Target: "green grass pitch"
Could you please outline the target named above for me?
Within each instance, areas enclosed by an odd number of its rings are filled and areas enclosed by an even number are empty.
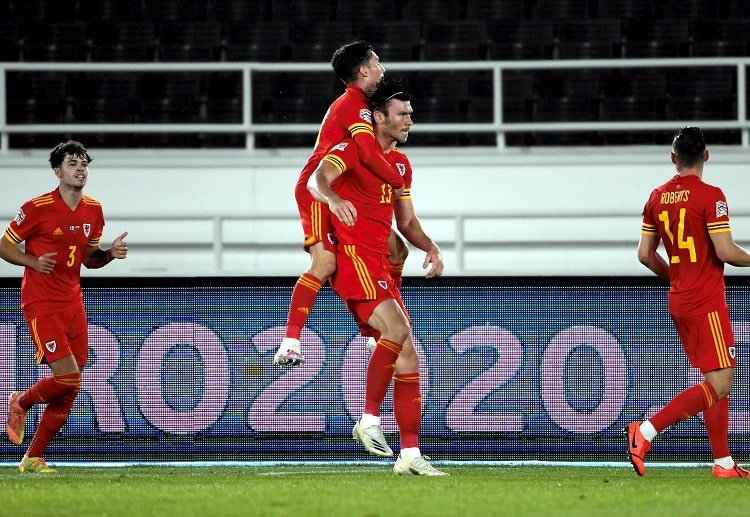
[[[59,466],[56,475],[20,474],[12,467],[0,467],[0,515],[111,516],[129,515],[140,516],[397,516],[592,515],[677,515],[681,517],[704,515],[747,515],[750,507],[750,480],[713,480],[710,467],[651,467],[641,479],[627,466],[501,466],[441,465],[451,477],[401,477],[393,475],[388,464],[350,465],[333,463],[329,465],[308,465],[205,467],[140,466],[122,467],[79,467]]]

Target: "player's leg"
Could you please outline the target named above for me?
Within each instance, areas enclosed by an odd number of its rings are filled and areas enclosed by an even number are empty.
[[[392,229],[388,241],[389,256],[388,258],[390,274],[394,282],[396,289],[401,289],[402,281],[403,270],[410,250],[404,241],[396,231]]]
[[[645,472],[644,460],[651,447],[651,442],[658,434],[671,425],[710,409],[718,401],[728,396],[732,384],[734,360],[730,351],[735,345],[727,309],[698,316],[682,317],[672,316],[684,350],[692,366],[699,368],[704,372],[704,381],[684,390],[668,402],[663,408],[650,418],[642,423],[636,422],[631,423],[625,428],[624,433],[628,441],[628,453],[636,474],[643,476]]]
[[[328,207],[318,202],[312,202],[308,204],[300,204],[300,215],[305,237],[304,249],[310,254],[311,262],[310,268],[299,277],[293,289],[288,309],[285,336],[274,356],[274,363],[283,366],[298,366],[304,363],[304,357],[301,352],[300,339],[301,332],[309,317],[320,289],[336,270],[335,244],[333,240]]]
[[[39,361],[45,360],[49,365],[53,375],[41,379],[24,392],[15,392],[9,410],[9,418],[7,427],[9,436],[13,433],[20,438],[19,444],[23,437],[23,422],[28,411],[34,404],[47,404],[30,445],[19,466],[20,472],[34,472],[49,473],[55,471],[47,466],[42,456],[48,445],[66,422],[81,386],[81,370],[88,358],[88,334],[86,314],[82,307],[66,313],[50,315],[43,318],[32,319],[29,324],[35,344]],[[22,422],[20,429],[14,422]]]

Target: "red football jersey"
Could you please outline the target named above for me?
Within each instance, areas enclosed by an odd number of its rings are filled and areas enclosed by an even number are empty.
[[[354,138],[362,134],[367,134],[371,135],[372,145],[365,149],[359,148],[360,153],[375,155],[380,147],[374,137],[372,122],[372,114],[368,106],[364,92],[359,88],[353,85],[349,85],[344,92],[330,106],[323,119],[316,141],[314,150],[300,174],[296,187],[296,195],[312,201],[312,197],[307,189],[307,181],[327,152],[335,145],[347,138]],[[372,160],[382,162],[384,170],[373,172],[383,178],[395,177],[395,171],[388,170],[384,161],[375,158]]]
[[[353,139],[347,139],[333,147],[323,159],[337,167],[342,175],[332,182],[331,186],[342,198],[351,202],[357,210],[357,220],[353,228],[342,224],[335,216],[331,216],[335,230],[336,238],[339,244],[349,244],[383,253],[388,253],[388,238],[392,227],[394,198],[392,187],[364,167],[359,160],[357,146]],[[412,169],[408,157],[395,148],[383,156],[401,174],[405,187],[399,199],[411,198]]]
[[[76,210],[72,210],[61,198],[60,191],[56,190],[25,202],[5,231],[5,237],[17,245],[25,241],[25,251],[37,257],[50,252],[57,252],[53,258],[57,261],[51,274],[41,274],[30,268],[25,268],[21,288],[21,309],[31,316],[83,304],[80,283],[80,270],[85,251],[88,246],[98,247],[105,223],[101,203],[84,195]]]
[[[676,174],[671,180],[653,191],[644,209],[642,233],[659,235],[664,245],[670,266],[670,284],[669,307],[672,314],[685,316],[709,312],[726,304],[724,273],[724,265],[716,253],[709,234],[730,231],[728,208],[725,196],[721,189],[703,182],[697,175],[680,176]]]

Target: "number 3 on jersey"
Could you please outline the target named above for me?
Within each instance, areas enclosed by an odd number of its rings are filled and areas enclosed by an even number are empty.
[[[679,217],[677,241],[678,249],[685,249],[689,250],[690,262],[696,262],[697,260],[693,236],[685,236],[684,231],[684,221],[686,210],[685,208],[681,208],[679,212]],[[669,215],[667,211],[662,211],[659,215],[659,220],[663,222],[664,226],[665,232],[674,246],[675,243],[673,234],[670,227]],[[680,262],[680,258],[679,253],[674,253],[671,257],[671,263],[675,264]]]

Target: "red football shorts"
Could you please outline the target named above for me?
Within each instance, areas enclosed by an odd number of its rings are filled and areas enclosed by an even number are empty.
[[[734,336],[729,315],[728,305],[722,308],[705,314],[693,316],[679,316],[671,315],[683,347],[692,367],[699,368],[702,373],[735,366],[735,347]]]
[[[330,211],[328,205],[318,202],[307,191],[303,192],[298,191],[296,194],[299,213],[304,235],[304,250],[308,251],[309,247],[314,245],[319,242],[323,243],[325,249],[331,252],[335,252],[335,243],[334,230],[332,226]]]
[[[83,307],[70,309],[37,316],[26,320],[33,341],[36,349],[36,360],[37,364],[50,363],[67,356],[74,355],[77,365],[84,366],[88,361],[88,330],[86,313]]]
[[[386,300],[395,299],[408,319],[410,319],[399,292],[390,275],[390,267],[386,254],[356,247],[355,245],[342,245],[337,248],[337,268],[329,282],[333,289],[344,302],[348,310],[354,317],[363,336],[379,336],[379,333],[368,324],[370,318],[376,307]]]

